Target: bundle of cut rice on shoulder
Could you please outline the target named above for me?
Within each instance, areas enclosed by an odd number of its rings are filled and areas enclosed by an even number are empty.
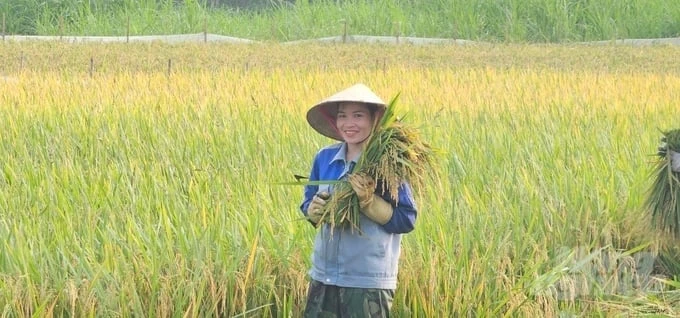
[[[356,165],[350,173],[370,176],[376,183],[364,185],[368,187],[373,187],[371,192],[375,191],[376,185],[390,194],[390,198],[398,203],[398,194],[400,186],[406,181],[416,192],[422,189],[427,178],[433,171],[435,151],[429,144],[423,141],[418,131],[397,117],[395,111],[398,95],[391,100],[378,124],[374,126],[373,130]],[[334,227],[350,227],[354,230],[359,229],[360,211],[360,201],[349,182],[342,182],[335,185],[335,190],[329,201],[324,207],[322,221],[327,223]]]
[[[659,159],[656,164],[655,178],[647,199],[646,204],[651,213],[653,226],[667,233],[671,234],[676,238],[680,238],[680,171],[680,160],[677,160],[680,149],[680,129],[663,132],[662,143],[657,154]]]

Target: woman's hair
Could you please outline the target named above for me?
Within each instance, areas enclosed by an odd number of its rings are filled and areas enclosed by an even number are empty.
[[[335,116],[337,116],[337,113],[342,105],[350,104],[354,104],[365,105],[367,108],[371,116],[374,117],[378,107],[375,104],[371,103],[357,102],[351,101],[347,101],[345,102],[341,102],[337,103],[337,106]]]

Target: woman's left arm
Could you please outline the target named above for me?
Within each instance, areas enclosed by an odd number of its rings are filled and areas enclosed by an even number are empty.
[[[392,204],[393,214],[389,221],[382,226],[386,232],[398,234],[410,232],[414,230],[417,217],[417,210],[410,186],[406,182],[400,186],[398,195],[399,199],[397,204],[391,199],[390,195],[387,191],[375,194]]]

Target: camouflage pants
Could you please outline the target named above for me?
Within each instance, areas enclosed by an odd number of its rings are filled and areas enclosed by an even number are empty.
[[[326,285],[318,281],[312,280],[309,285],[307,302],[304,314],[305,318],[359,318],[368,317],[372,318],[379,317],[388,318],[394,295],[395,290],[383,289],[347,288],[330,285]]]

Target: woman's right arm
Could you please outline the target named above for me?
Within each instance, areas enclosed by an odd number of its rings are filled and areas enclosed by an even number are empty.
[[[309,206],[314,196],[318,190],[318,185],[305,185],[304,190],[304,198],[302,204],[300,205],[300,209],[306,218],[308,214],[307,212]],[[309,181],[318,181],[319,179],[318,154],[316,155],[313,161],[312,168],[310,172]]]

